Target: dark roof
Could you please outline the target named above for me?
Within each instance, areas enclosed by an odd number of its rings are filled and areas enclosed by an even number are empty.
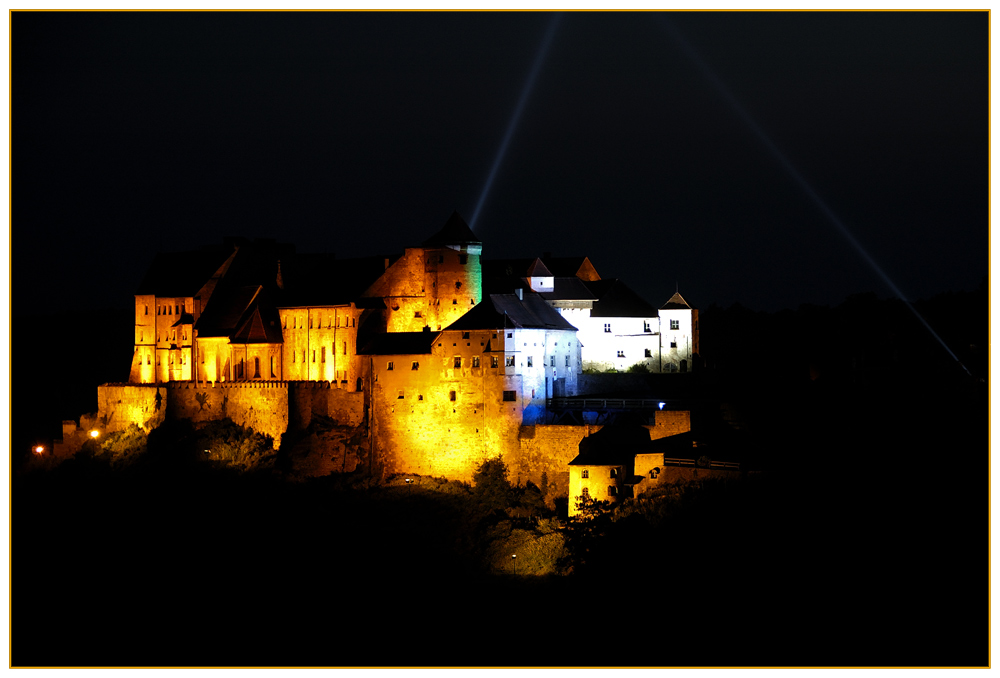
[[[428,331],[424,332],[400,332],[380,334],[373,337],[358,353],[362,355],[398,355],[431,354],[433,343],[440,333]]]
[[[539,258],[536,258],[527,269],[527,277],[551,277],[554,275]]]
[[[237,324],[237,328],[230,338],[234,344],[272,343],[281,343],[283,339],[278,315],[276,309],[259,296],[258,297]]]
[[[136,290],[136,294],[147,295],[151,294],[161,297],[177,297],[194,296],[235,251],[235,247],[227,244],[216,244],[194,251],[157,254]]]
[[[596,296],[587,285],[581,279],[574,277],[555,277],[552,292],[539,292],[543,299],[554,301],[559,300],[597,300]]]
[[[442,229],[426,240],[422,244],[425,246],[437,246],[459,244],[481,244],[481,240],[477,237],[461,216],[455,210]]]
[[[192,314],[188,313],[183,313],[179,318],[171,327],[177,327],[179,326],[193,324],[194,320]]]
[[[594,302],[590,317],[657,317],[657,309],[640,297],[619,279],[603,279],[598,281],[586,282],[587,287],[592,291],[598,300]]]
[[[212,296],[211,301],[196,323],[195,327],[200,337],[229,337],[238,329],[238,325],[249,307],[261,290],[261,286],[257,285],[235,287],[221,285]]]
[[[639,425],[607,425],[596,433],[582,439],[579,445],[580,453],[568,465],[592,465],[631,466],[636,454],[650,451],[650,434],[648,429]]]
[[[489,294],[483,301],[445,329],[450,330],[472,330],[506,328],[530,328],[575,330],[576,328],[567,321],[554,309],[549,306],[539,295],[526,290],[521,300],[516,294]]]
[[[378,256],[350,259],[338,259],[332,254],[296,254],[280,260],[282,287],[277,296],[278,307],[328,306],[343,305],[358,301],[361,296],[386,270],[385,260],[389,259],[391,265],[399,256]]]
[[[671,309],[690,309],[691,307],[681,295],[677,292],[665,303],[659,308],[664,310]]]

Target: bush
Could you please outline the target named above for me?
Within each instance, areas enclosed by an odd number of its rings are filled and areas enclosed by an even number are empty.
[[[236,424],[228,419],[218,421],[212,421],[198,429],[196,436],[197,448],[203,459],[219,462],[243,471],[253,469],[265,464],[273,463],[275,455],[271,438]]]
[[[649,374],[650,370],[646,363],[635,363],[629,367],[626,371],[628,373],[634,373]]]
[[[133,423],[127,429],[108,434],[97,452],[97,456],[103,457],[113,466],[126,465],[134,461],[146,452],[147,446],[147,435],[143,429]]]
[[[487,510],[504,509],[511,505],[513,497],[512,487],[508,478],[508,467],[499,456],[498,457],[485,460],[476,470],[473,475],[473,494],[477,501]]]

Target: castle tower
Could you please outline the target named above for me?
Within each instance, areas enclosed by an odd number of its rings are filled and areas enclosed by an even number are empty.
[[[424,251],[424,290],[427,303],[427,309],[424,324],[432,330],[440,330],[456,321],[482,300],[482,275],[480,259],[482,250],[482,243],[457,212],[453,213],[443,228],[433,236],[422,243]]]
[[[693,368],[693,358],[699,353],[698,310],[691,307],[677,291],[658,311],[660,330],[660,353],[663,372],[687,372]]]

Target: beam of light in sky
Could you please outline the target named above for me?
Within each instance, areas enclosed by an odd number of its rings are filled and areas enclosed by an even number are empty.
[[[721,81],[693,47],[669,20],[663,19],[662,23],[671,38],[708,81],[722,99],[735,111],[738,116],[805,193],[897,297],[902,300],[907,307],[964,371],[971,376],[970,372],[910,302],[897,286],[810,184],[798,171],[741,104],[725,84]]]
[[[561,13],[553,13],[549,25],[538,51],[533,65],[496,156],[472,217],[469,223],[470,228],[474,228],[477,220],[508,146],[523,110],[533,88],[534,83],[543,63],[557,26],[561,17]]]

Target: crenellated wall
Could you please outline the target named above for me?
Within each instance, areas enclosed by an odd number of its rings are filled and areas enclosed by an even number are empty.
[[[148,432],[164,421],[163,399],[167,390],[162,385],[158,387],[151,384],[106,384],[98,387],[98,409],[97,422],[107,433],[126,429],[130,424],[135,424]],[[82,428],[87,427],[81,422]]]
[[[202,422],[228,418],[240,425],[273,438],[276,450],[280,443],[281,436],[288,428],[288,382],[268,381],[220,383],[198,384],[191,382],[177,382],[163,385],[166,392],[167,416],[172,419],[186,419],[195,422]]]

